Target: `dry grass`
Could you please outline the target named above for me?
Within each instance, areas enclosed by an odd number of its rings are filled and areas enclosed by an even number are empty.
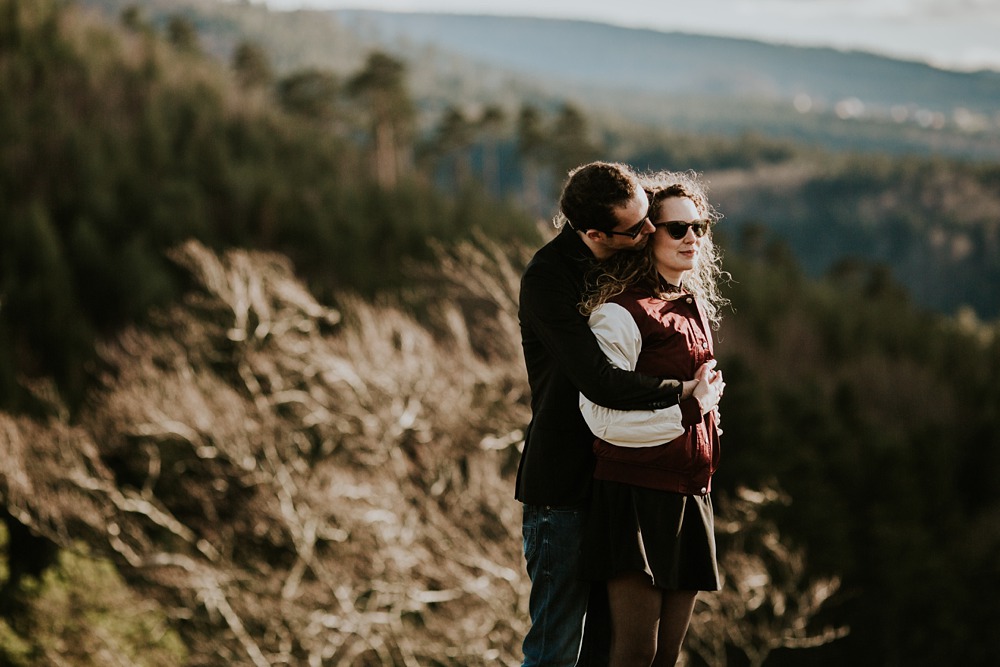
[[[458,311],[444,311],[455,337],[433,336],[398,309],[344,299],[344,316],[319,305],[293,277],[290,265],[278,257],[234,251],[222,260],[193,242],[175,253],[201,285],[184,305],[159,315],[153,327],[129,330],[103,347],[104,384],[77,425],[0,417],[8,505],[22,521],[70,545],[75,538],[98,543],[127,568],[131,580],[176,613],[195,664],[431,664],[515,664],[513,650],[525,628],[518,514],[510,480],[497,474],[514,457],[525,407],[508,399],[512,387],[524,384],[516,364],[487,363],[470,351],[469,326]]]
[[[14,517],[68,549],[81,540],[119,566],[134,589],[159,606],[180,632],[189,651],[188,665],[514,665],[520,662],[520,641],[527,628],[527,585],[520,549],[520,506],[512,499],[513,471],[529,409],[516,329],[517,271],[498,249],[464,247],[441,255],[441,266],[423,325],[399,308],[344,297],[338,312],[321,306],[299,283],[283,257],[236,251],[220,258],[194,242],[173,253],[196,280],[186,302],[156,316],[151,325],[126,331],[102,347],[102,382],[75,423],[58,414],[44,424],[0,413],[1,494]],[[747,548],[727,577],[734,593],[702,603],[690,644],[706,660],[718,655],[719,624],[737,623],[747,577],[737,566],[752,562]],[[788,603],[764,629],[726,634],[752,646],[773,647],[777,637],[806,642],[805,623],[821,602],[797,569],[787,576],[780,594],[819,600],[813,607]],[[736,513],[720,523],[738,528],[753,520]],[[59,406],[48,385],[39,384],[36,393]]]

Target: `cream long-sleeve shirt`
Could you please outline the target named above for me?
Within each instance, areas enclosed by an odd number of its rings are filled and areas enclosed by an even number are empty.
[[[591,430],[598,438],[617,446],[639,448],[659,445],[672,441],[686,432],[682,422],[682,411],[678,405],[656,410],[616,410],[597,405],[580,393],[579,405],[584,419]],[[634,371],[642,346],[642,341],[639,329],[630,313],[623,307],[614,303],[604,303],[589,316],[589,324],[596,337],[603,352],[614,366],[629,371]]]

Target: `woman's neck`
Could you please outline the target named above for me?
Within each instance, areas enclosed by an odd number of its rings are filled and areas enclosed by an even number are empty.
[[[675,288],[680,288],[682,281],[684,272],[678,272],[666,271],[658,267],[658,272],[662,280],[668,285]]]

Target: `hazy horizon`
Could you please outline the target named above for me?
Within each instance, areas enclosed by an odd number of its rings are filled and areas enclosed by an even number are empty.
[[[937,67],[962,70],[990,69],[1000,71],[1000,3],[989,0],[697,0],[665,6],[657,0],[622,0],[612,3],[589,0],[551,0],[545,3],[529,0],[509,0],[501,5],[489,0],[252,0],[276,10],[304,8],[327,9],[361,9],[406,12],[432,12],[575,19],[601,22],[620,26],[743,38],[802,46],[816,46],[865,51],[896,58],[926,62]]]

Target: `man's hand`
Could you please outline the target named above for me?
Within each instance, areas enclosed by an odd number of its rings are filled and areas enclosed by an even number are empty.
[[[703,415],[716,408],[725,388],[725,384],[721,371],[714,371],[717,361],[713,359],[700,366],[695,375],[697,383],[694,387],[692,395],[698,400]]]

